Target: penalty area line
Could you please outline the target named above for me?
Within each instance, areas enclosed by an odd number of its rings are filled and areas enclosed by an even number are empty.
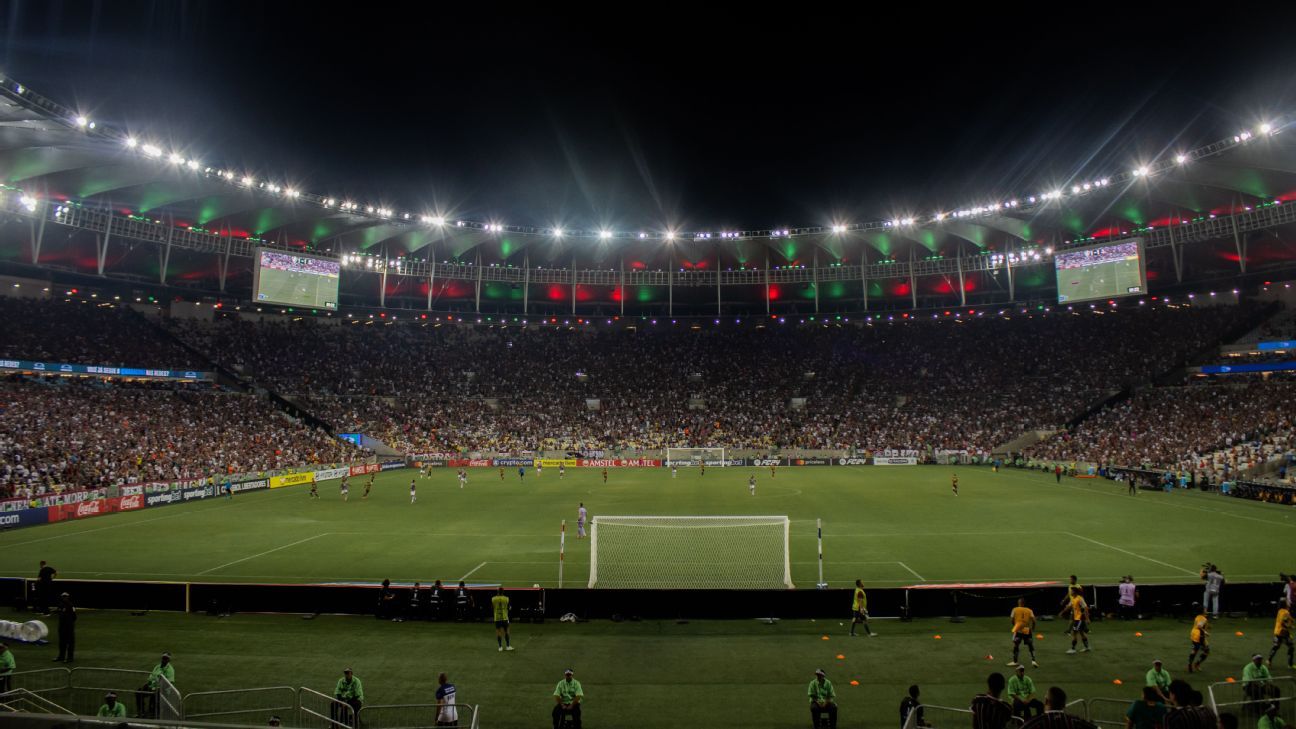
[[[895,562],[908,571],[921,581],[926,582],[926,578],[921,575],[911,568],[908,565],[901,561]]]
[[[1198,573],[1185,569],[1181,567],[1133,552],[1080,535],[1070,532],[1063,532],[1075,538],[1131,556],[1163,566],[1171,568],[1189,575],[1196,576]]]
[[[253,555],[229,562],[225,564],[196,573],[196,576],[205,575],[218,570],[263,556],[308,542],[330,534],[331,533],[321,533],[292,543],[261,552]]]
[[[488,564],[488,562],[482,562],[471,570],[465,574],[460,578],[460,581],[464,581],[470,576]]]

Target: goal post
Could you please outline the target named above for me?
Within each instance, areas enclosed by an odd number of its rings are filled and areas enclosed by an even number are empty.
[[[790,571],[790,519],[785,516],[596,516],[591,525],[590,588],[640,589],[793,589]]]
[[[667,447],[666,452],[666,466],[697,466],[704,463],[716,467],[723,467],[727,465],[726,452],[724,447],[677,448]]]

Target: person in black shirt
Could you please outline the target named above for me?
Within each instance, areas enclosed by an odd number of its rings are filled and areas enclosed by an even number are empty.
[[[911,685],[908,689],[908,696],[902,699],[899,709],[901,729],[904,729],[907,720],[911,712],[916,711],[915,722],[915,726],[920,727],[928,726],[924,720],[922,705],[919,700],[919,687],[916,685]]]
[[[36,603],[37,611],[45,615],[50,615],[50,606],[53,596],[53,581],[57,574],[55,569],[42,559],[40,566],[36,588]]]
[[[73,663],[75,647],[75,625],[77,618],[76,610],[71,601],[69,593],[63,592],[60,597],[60,603],[58,607],[58,655],[53,661]]]
[[[990,674],[987,680],[987,692],[974,697],[971,703],[973,729],[1005,729],[1013,717],[1011,706],[1000,698],[1006,686],[1006,678],[1000,673],[996,672]]]

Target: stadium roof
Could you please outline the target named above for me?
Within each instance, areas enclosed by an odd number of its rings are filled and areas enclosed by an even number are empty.
[[[250,250],[259,246],[338,256],[357,273],[343,287],[354,295],[432,300],[437,277],[447,300],[474,298],[481,307],[481,282],[502,284],[495,292],[507,303],[518,284],[568,286],[538,297],[575,303],[581,285],[597,303],[600,287],[619,290],[606,303],[620,302],[627,286],[725,289],[718,299],[763,298],[762,285],[810,284],[815,307],[821,305],[818,283],[842,283],[841,298],[909,299],[910,304],[960,305],[990,289],[1013,298],[1052,286],[1047,268],[1052,250],[1133,236],[1147,239],[1150,278],[1162,282],[1287,268],[1296,258],[1286,232],[1295,221],[1296,165],[1296,136],[1274,119],[1197,149],[1168,149],[1157,159],[1132,159],[1127,169],[1087,171],[1071,181],[1045,183],[1016,195],[874,221],[833,221],[811,227],[679,230],[560,230],[454,218],[439,210],[398,208],[382,202],[347,198],[296,186],[270,171],[228,168],[181,143],[134,137],[125,131],[101,126],[7,78],[0,83],[0,208],[27,219],[31,226],[4,226],[0,260],[148,281],[238,291],[250,274]],[[156,256],[112,248],[114,239],[155,244]],[[66,242],[44,240],[49,223],[71,229]],[[383,284],[364,281],[370,274],[382,276]]]

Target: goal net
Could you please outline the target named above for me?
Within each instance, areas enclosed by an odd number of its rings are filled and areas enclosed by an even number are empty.
[[[596,516],[591,525],[591,561],[589,587],[608,588],[746,589],[773,589],[792,588],[789,553],[789,520],[787,516]]]
[[[722,467],[726,465],[725,449],[721,447],[713,447],[709,448],[666,448],[666,465],[689,466],[697,466],[703,463],[710,466]]]

